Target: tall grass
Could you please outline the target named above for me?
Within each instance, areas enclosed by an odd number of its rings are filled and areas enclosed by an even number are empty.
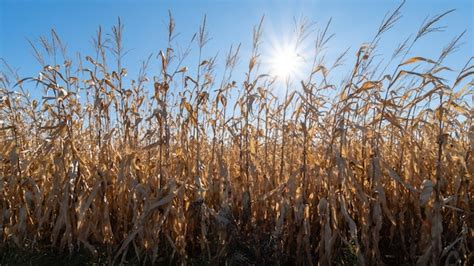
[[[158,55],[161,68],[158,72],[147,69],[153,56],[144,61],[138,77],[129,83],[122,62],[124,51],[122,44],[123,23],[119,21],[107,36],[99,29],[95,38],[95,54],[72,61],[55,31],[38,45],[32,44],[38,61],[44,66],[38,77],[20,77],[6,65],[0,78],[0,236],[2,249],[12,245],[29,248],[56,247],[63,251],[87,250],[93,256],[106,255],[109,263],[124,263],[133,259],[145,263],[208,263],[225,265],[292,263],[308,265],[349,264],[375,265],[400,263],[415,264],[468,263],[473,260],[473,219],[474,127],[472,121],[472,57],[451,69],[443,61],[458,47],[462,34],[444,48],[437,59],[412,56],[411,49],[430,32],[441,30],[439,22],[449,11],[427,20],[413,36],[400,44],[386,65],[377,64],[375,56],[380,39],[400,17],[400,6],[383,20],[372,41],[359,48],[353,68],[341,84],[331,84],[331,76],[343,76],[337,68],[348,55],[344,53],[331,64],[323,63],[323,52],[332,37],[327,26],[316,32],[314,70],[300,81],[288,84],[284,99],[273,96],[274,78],[259,71],[262,22],[254,28],[253,47],[244,81],[233,81],[233,74],[239,59],[240,45],[229,50],[221,77],[215,76],[216,58],[203,58],[208,38],[205,19],[189,46],[180,54],[174,51],[175,24],[170,14],[168,44]],[[184,58],[196,47],[200,55],[194,66],[183,66]],[[308,24],[302,23],[297,31],[300,41],[308,35]],[[42,99],[29,96],[28,89],[43,90]],[[440,74],[450,71],[457,74],[453,81],[442,79]]]

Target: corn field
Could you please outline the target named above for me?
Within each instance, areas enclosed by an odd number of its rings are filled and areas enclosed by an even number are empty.
[[[444,59],[459,48],[463,33],[442,47],[438,58],[424,58],[410,53],[419,40],[440,29],[439,23],[450,11],[431,17],[395,50],[386,67],[374,61],[380,39],[400,18],[400,6],[385,17],[371,41],[360,46],[356,54],[344,52],[333,63],[320,60],[332,37],[330,24],[313,33],[304,22],[295,30],[301,39],[310,34],[315,34],[313,70],[302,79],[278,85],[274,77],[261,71],[260,49],[264,20],[254,28],[251,58],[241,58],[239,45],[230,48],[221,67],[221,76],[216,76],[217,57],[203,57],[209,39],[205,19],[183,54],[174,50],[175,23],[170,13],[167,38],[169,46],[144,61],[137,78],[130,78],[122,61],[125,51],[122,44],[124,26],[120,19],[107,35],[100,27],[94,39],[95,53],[72,60],[55,31],[33,44],[35,57],[43,67],[38,75],[20,77],[4,62],[0,82],[0,250],[15,247],[30,249],[53,248],[65,254],[84,251],[93,258],[104,256],[106,263],[248,265],[281,264],[314,265],[379,265],[384,264],[467,265],[474,262],[473,198],[474,194],[474,132],[472,103],[474,66],[472,57],[454,66],[445,66]],[[341,73],[338,68],[347,57],[356,59],[349,73]],[[182,64],[192,48],[200,52],[193,66]],[[234,80],[236,66],[240,62],[246,70],[243,80]],[[284,86],[285,97],[276,97],[273,92],[276,86]],[[160,69],[149,69],[150,60],[159,60]],[[456,78],[449,80],[440,76],[448,71]],[[33,89],[40,97],[30,96]]]

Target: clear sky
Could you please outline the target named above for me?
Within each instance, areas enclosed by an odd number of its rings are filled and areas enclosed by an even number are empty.
[[[252,27],[258,23],[262,15],[265,15],[263,42],[266,48],[270,42],[278,42],[288,35],[292,28],[294,18],[304,16],[317,23],[316,26],[320,28],[332,17],[332,23],[330,31],[336,34],[327,49],[328,57],[333,57],[350,47],[346,64],[354,63],[356,49],[363,43],[371,40],[384,16],[389,11],[394,9],[401,2],[384,0],[343,1],[337,0],[291,1],[276,1],[254,0],[235,1],[225,0],[132,1],[46,0],[29,1],[25,0],[0,0],[0,57],[4,59],[22,75],[36,75],[40,69],[34,58],[27,40],[37,41],[39,36],[47,35],[51,28],[55,29],[68,47],[69,54],[73,55],[78,51],[84,56],[88,54],[92,55],[91,40],[100,24],[108,31],[120,16],[125,25],[124,44],[126,49],[132,49],[126,57],[124,64],[132,75],[138,69],[140,61],[145,59],[151,53],[157,54],[160,50],[165,48],[167,18],[169,9],[175,18],[176,30],[180,34],[177,40],[184,46],[197,30],[204,15],[207,15],[208,29],[212,39],[204,52],[205,56],[212,56],[219,52],[218,68],[224,64],[224,56],[231,44],[242,43],[242,54],[236,77],[241,77],[248,65],[248,56],[251,45]],[[424,39],[413,49],[413,55],[436,59],[441,49],[454,37],[463,31],[467,30],[463,40],[464,45],[454,54],[446,60],[446,64],[456,69],[461,67],[473,53],[473,30],[474,8],[472,0],[447,0],[415,1],[407,1],[402,11],[403,17],[383,39],[380,50],[382,54],[390,55],[399,42],[415,33],[425,18],[452,9],[457,10],[446,17],[440,25],[447,26],[443,33],[435,33]],[[262,54],[269,52],[263,49]]]

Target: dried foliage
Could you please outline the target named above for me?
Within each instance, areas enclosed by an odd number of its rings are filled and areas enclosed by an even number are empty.
[[[415,35],[401,44],[385,68],[373,59],[380,39],[400,17],[400,7],[386,17],[372,41],[360,47],[352,70],[342,84],[331,84],[330,78],[347,55],[343,54],[331,65],[316,55],[312,72],[302,82],[288,83],[284,100],[273,96],[274,79],[259,72],[262,23],[255,27],[252,53],[244,81],[240,83],[232,79],[240,48],[232,47],[228,53],[221,82],[215,77],[216,57],[204,58],[202,53],[209,39],[205,19],[186,50],[180,53],[174,51],[175,24],[170,14],[168,46],[157,55],[161,68],[153,77],[147,69],[152,56],[145,61],[137,79],[129,82],[122,60],[126,52],[122,46],[123,24],[119,21],[108,36],[100,28],[94,41],[96,52],[93,56],[79,57],[78,64],[73,63],[56,33],[41,40],[41,47],[34,46],[36,58],[45,66],[37,77],[20,78],[6,65],[0,81],[0,239],[3,247],[13,244],[23,247],[53,246],[70,253],[83,248],[96,256],[107,253],[109,263],[124,263],[134,258],[143,263],[209,263],[226,265],[292,263],[307,265],[351,264],[372,265],[401,263],[416,264],[468,263],[473,257],[473,214],[474,134],[472,96],[474,66],[470,57],[451,83],[439,77],[442,72],[455,71],[443,64],[443,60],[456,49],[461,36],[448,45],[437,60],[410,55],[410,51],[417,41],[431,32],[440,30],[439,22],[449,11],[426,21]],[[321,54],[331,37],[328,26],[318,33],[314,53]],[[182,62],[194,46],[200,51],[193,75]],[[41,99],[30,97],[27,91],[32,88],[44,92]],[[302,39],[307,35],[307,25],[299,28]],[[115,60],[105,60],[111,54]]]

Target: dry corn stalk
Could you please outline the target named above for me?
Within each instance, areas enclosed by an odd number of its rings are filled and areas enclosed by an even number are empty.
[[[243,85],[232,79],[241,46],[229,50],[221,83],[215,82],[216,57],[205,57],[208,38],[204,21],[192,42],[197,42],[199,53],[195,75],[182,63],[184,58],[174,52],[174,21],[170,15],[168,46],[159,53],[160,71],[152,79],[147,68],[151,57],[144,62],[138,78],[130,82],[120,61],[123,55],[121,21],[112,29],[113,45],[105,45],[101,28],[95,40],[97,55],[85,57],[84,65],[73,65],[54,31],[51,40],[41,39],[46,58],[35,48],[38,59],[44,66],[38,77],[20,78],[8,70],[0,76],[0,232],[2,246],[11,245],[41,247],[44,243],[71,252],[83,247],[96,257],[105,248],[110,263],[124,263],[128,260],[190,264],[200,261],[227,264],[293,262],[300,264],[325,265],[349,262],[374,265],[402,262],[410,264],[468,263],[472,259],[472,220],[474,127],[472,123],[472,76],[474,67],[470,58],[451,84],[441,78],[441,73],[451,69],[443,65],[444,58],[457,48],[461,35],[448,45],[436,60],[417,56],[408,58],[410,49],[429,32],[438,30],[437,23],[448,11],[425,22],[414,38],[403,42],[394,54],[395,72],[373,75],[378,69],[373,60],[379,39],[400,17],[400,6],[384,20],[372,42],[363,45],[356,55],[356,64],[340,86],[330,81],[346,52],[330,66],[320,54],[332,36],[328,32],[329,24],[317,34],[313,72],[300,83],[287,83],[287,97],[279,99],[271,94],[275,83],[270,76],[259,72],[259,46],[263,21],[255,28],[252,53]],[[43,99],[33,99],[26,92],[33,84],[44,91]],[[48,64],[56,54],[63,56],[65,64]],[[117,63],[113,69],[105,58],[114,55]],[[425,66],[424,71],[408,68],[415,64]],[[308,25],[302,24],[299,34],[305,36]],[[190,55],[191,43],[182,55]]]

